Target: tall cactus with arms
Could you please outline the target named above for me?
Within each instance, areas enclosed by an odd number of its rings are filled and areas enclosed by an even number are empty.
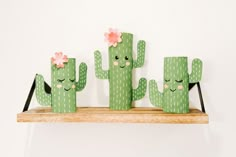
[[[87,66],[85,63],[81,63],[79,67],[79,79],[77,83],[76,80],[76,68],[75,70],[76,60],[72,58],[67,59],[65,55],[63,59],[63,53],[56,53],[56,56],[59,56],[58,59],[54,60],[51,65],[51,94],[45,92],[44,85],[44,79],[42,75],[37,75],[36,78],[36,97],[39,103],[44,106],[52,106],[52,112],[63,113],[76,112],[76,92],[79,91],[83,90],[86,84]],[[61,62],[62,63],[58,63],[64,59],[65,63]]]
[[[159,92],[158,89],[157,84],[154,79],[149,82],[149,94],[150,100],[153,105],[158,107],[162,107],[164,112],[177,113],[185,113],[189,112],[189,83],[195,83],[200,81],[201,80],[202,72],[202,61],[199,59],[194,59],[192,63],[192,71],[190,75],[188,73],[188,66],[187,57],[165,57],[164,62],[164,86],[163,93]]]
[[[102,79],[109,79],[109,103],[110,109],[115,110],[126,110],[130,109],[132,105],[132,101],[139,100],[145,96],[146,90],[147,82],[145,78],[140,78],[138,87],[135,89],[132,88],[132,72],[133,68],[137,68],[142,67],[144,63],[145,51],[145,41],[138,41],[138,55],[137,60],[133,60],[133,35],[128,33],[119,33],[118,31],[110,29],[110,33],[105,34],[107,40],[109,44],[109,70],[102,70],[102,59],[100,51],[95,51],[94,56],[95,54],[95,73],[97,78]]]

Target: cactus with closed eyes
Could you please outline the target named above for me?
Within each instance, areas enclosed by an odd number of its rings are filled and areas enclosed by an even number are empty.
[[[151,103],[152,104],[157,107],[162,107],[164,112],[175,113],[185,113],[189,112],[189,83],[195,83],[200,81],[201,80],[202,72],[202,61],[199,59],[194,59],[192,63],[192,71],[190,75],[188,72],[188,66],[187,57],[165,57],[164,60],[164,86],[163,93],[158,91],[158,89],[157,84],[155,80],[151,80],[149,83],[149,96]]]
[[[78,91],[82,91],[84,88],[86,84],[87,69],[87,65],[85,63],[81,63],[79,67],[79,79],[77,83],[76,78],[76,72],[75,65],[76,67],[76,62],[75,58],[65,58],[67,57],[62,58],[62,53],[56,53],[56,57],[57,55],[59,57],[53,61],[51,65],[51,93],[46,93],[44,85],[44,79],[42,75],[37,75],[36,78],[36,96],[37,100],[41,105],[46,106],[50,106],[52,107],[52,111],[58,113],[63,113],[76,112],[76,92]],[[60,64],[60,59],[66,61]]]

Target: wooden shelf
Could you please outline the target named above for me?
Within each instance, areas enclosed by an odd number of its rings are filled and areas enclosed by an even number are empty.
[[[100,122],[98,123],[108,122],[115,123],[113,122],[124,123],[173,123],[178,124],[176,123],[189,124],[204,124],[208,123],[208,114],[204,113],[197,109],[192,108],[189,113],[185,114],[173,114],[165,113],[161,110],[163,109],[147,107],[133,108],[127,111],[113,111],[108,108],[100,107],[83,107],[77,108],[77,112],[73,113],[52,113],[50,107],[37,107],[39,108],[34,108],[22,113],[17,114],[17,122]]]

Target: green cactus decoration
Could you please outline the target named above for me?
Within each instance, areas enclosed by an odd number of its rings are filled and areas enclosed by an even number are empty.
[[[110,109],[115,110],[129,110],[132,106],[132,101],[139,100],[145,96],[146,90],[147,82],[145,78],[141,78],[137,89],[132,89],[132,69],[142,67],[144,63],[145,51],[145,41],[139,41],[137,47],[138,51],[138,55],[137,60],[133,60],[133,35],[129,33],[121,33],[121,37],[122,41],[115,46],[109,46],[109,70],[102,70],[102,59],[101,54],[98,50],[94,52],[95,58],[95,73],[97,78],[102,79],[109,79],[109,103]]]
[[[149,82],[149,95],[151,103],[152,104],[157,107],[162,107],[164,112],[175,113],[188,113],[189,111],[189,83],[195,83],[200,81],[201,80],[202,72],[202,61],[199,59],[194,59],[192,63],[192,72],[189,76],[188,71],[188,66],[187,57],[165,57],[164,62],[164,88],[163,93],[159,92],[158,89],[157,84],[154,79]]]
[[[36,97],[39,103],[40,104],[44,106],[52,106],[52,111],[58,113],[63,113],[76,112],[76,92],[79,91],[83,90],[86,84],[87,66],[85,63],[81,63],[79,67],[79,80],[80,81],[76,82],[76,68],[75,70],[76,60],[73,58],[69,58],[67,64],[66,62],[63,68],[57,68],[53,63],[51,66],[51,94],[46,93],[44,87],[44,79],[42,75],[37,75],[36,78]]]

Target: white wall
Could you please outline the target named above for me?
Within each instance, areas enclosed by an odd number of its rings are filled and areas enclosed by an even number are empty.
[[[158,156],[165,157],[178,156],[185,157],[212,156],[216,157],[235,156],[235,117],[236,63],[235,55],[236,49],[236,2],[232,0],[167,0],[163,1],[151,0],[130,1],[126,0],[73,0],[69,1],[49,0],[0,0],[0,65],[1,99],[0,156],[8,157],[66,157],[112,157],[154,157]],[[163,56],[173,56],[184,55],[189,56],[189,61],[196,57],[202,58],[204,65],[204,70],[202,86],[207,112],[210,118],[210,125],[171,125],[149,124],[93,124],[89,123],[59,124],[30,124],[16,123],[16,114],[21,111],[32,82],[35,73],[40,73],[44,75],[46,80],[50,83],[50,57],[57,51],[62,51],[70,56],[77,58],[77,64],[84,60],[88,65],[88,83],[85,90],[78,94],[78,104],[88,106],[108,106],[108,84],[106,80],[99,80],[95,78],[93,52],[97,49],[102,51],[104,66],[107,67],[107,45],[104,41],[103,33],[110,27],[117,28],[122,31],[134,33],[134,42],[141,39],[146,40],[147,45],[145,67],[136,70],[137,81],[142,75],[149,79],[157,79],[161,85],[163,68]],[[136,106],[151,106],[147,95],[143,100],[136,102]],[[199,107],[196,89],[190,95],[193,102]],[[34,98],[32,106],[38,105]]]

